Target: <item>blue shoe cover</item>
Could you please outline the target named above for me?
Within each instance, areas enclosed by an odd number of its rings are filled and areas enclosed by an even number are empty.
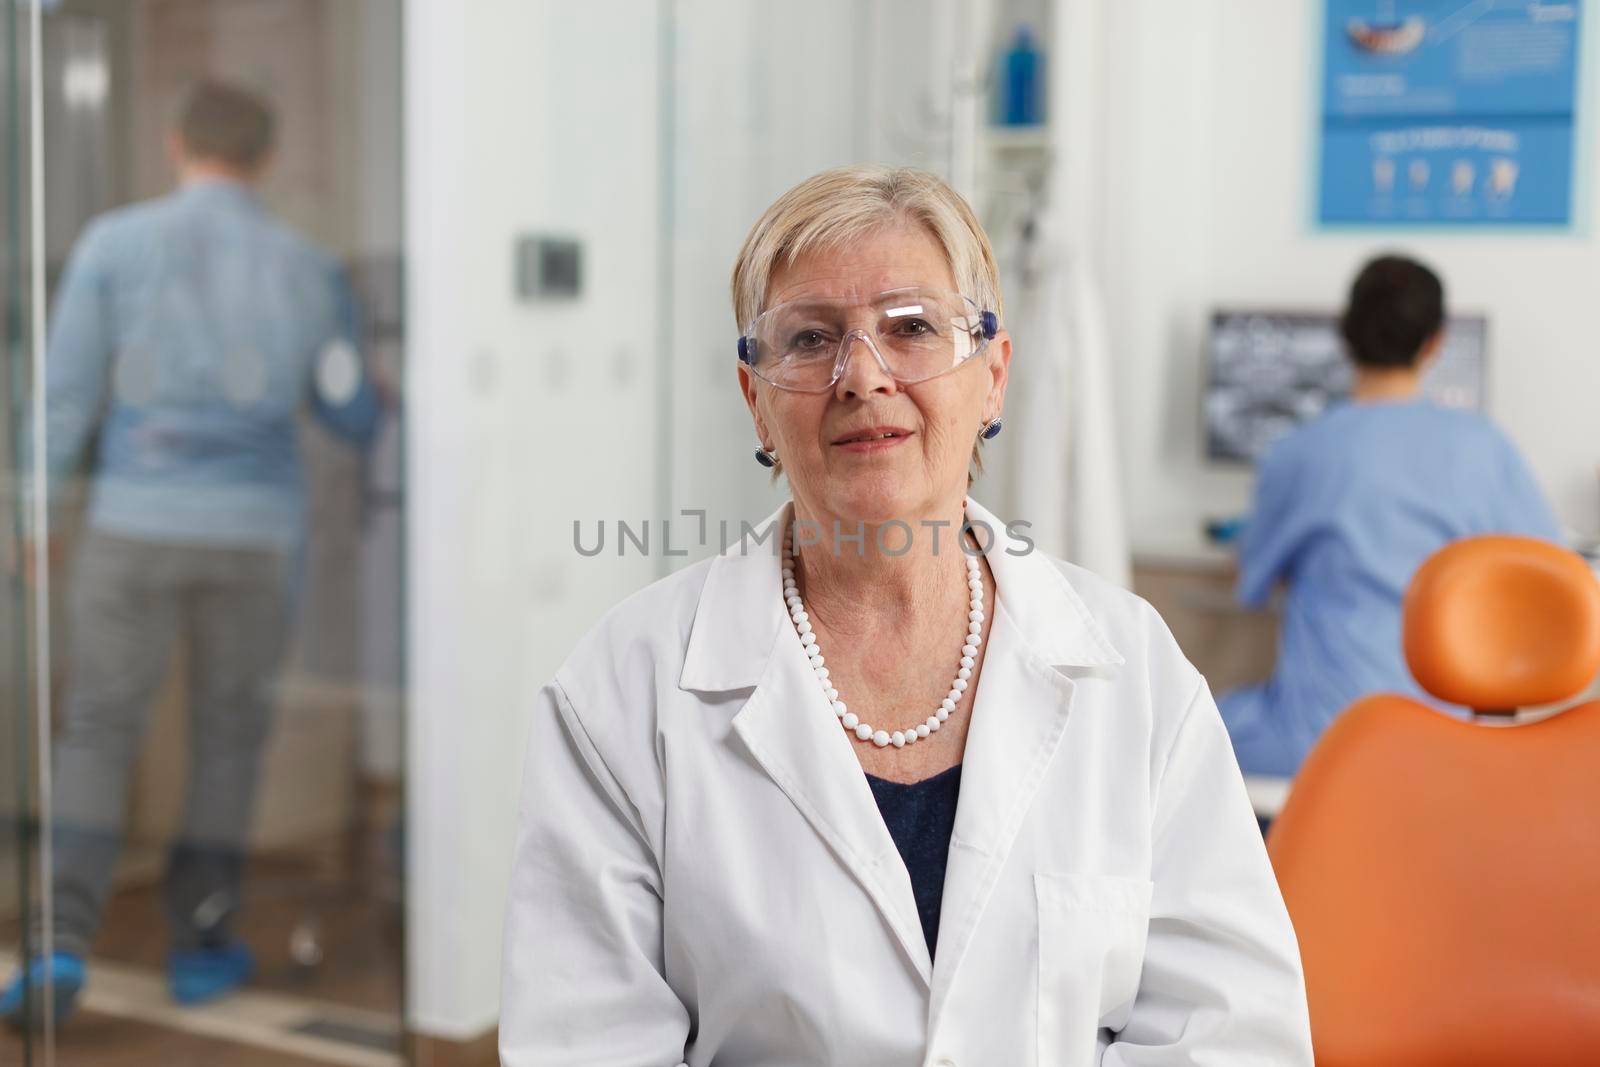
[[[25,1006],[31,1006],[32,1026],[41,1026],[44,1018],[44,999],[38,994],[47,988],[53,1000],[54,1021],[58,1024],[71,1015],[86,980],[85,959],[72,953],[56,952],[51,957],[35,956],[24,971],[18,973],[0,996],[0,1017],[17,1026],[22,1026]],[[30,1004],[24,995],[26,985],[35,991]]]
[[[181,1005],[190,1006],[213,1001],[232,992],[250,978],[254,970],[254,958],[248,947],[235,942],[220,947],[170,952],[168,963],[169,988],[174,999]]]

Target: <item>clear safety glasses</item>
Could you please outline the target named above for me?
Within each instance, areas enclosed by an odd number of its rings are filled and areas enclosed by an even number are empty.
[[[885,291],[867,300],[803,298],[773,306],[757,317],[738,340],[739,357],[757,377],[779,388],[801,392],[822,392],[832,388],[842,376],[855,341],[863,340],[883,370],[900,384],[914,384],[955,370],[983,352],[998,330],[997,315],[957,292],[919,287]]]

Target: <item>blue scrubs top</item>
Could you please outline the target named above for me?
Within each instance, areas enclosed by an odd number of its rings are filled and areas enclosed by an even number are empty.
[[[1290,434],[1270,450],[1259,469],[1253,511],[1242,536],[1237,597],[1245,606],[1263,606],[1280,579],[1288,586],[1275,672],[1266,683],[1225,694],[1219,702],[1242,769],[1248,774],[1291,776],[1328,723],[1358,697],[1383,690],[1427,699],[1408,672],[1401,645],[1401,599],[1414,572],[1426,558],[1455,539],[1489,533],[1519,534],[1560,541],[1556,519],[1520,456],[1507,439],[1482,416],[1418,400],[1344,403]]]

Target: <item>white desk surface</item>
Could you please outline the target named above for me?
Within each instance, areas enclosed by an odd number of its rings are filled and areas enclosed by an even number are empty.
[[[1244,780],[1255,814],[1261,818],[1275,818],[1282,809],[1290,791],[1291,780],[1286,778],[1246,775]]]

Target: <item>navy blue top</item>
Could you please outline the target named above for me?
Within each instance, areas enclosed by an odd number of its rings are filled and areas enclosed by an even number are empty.
[[[948,852],[956,815],[961,768],[959,764],[927,779],[907,784],[892,782],[868,774],[867,778],[884,821],[908,870],[925,938],[931,958],[936,944]]]

